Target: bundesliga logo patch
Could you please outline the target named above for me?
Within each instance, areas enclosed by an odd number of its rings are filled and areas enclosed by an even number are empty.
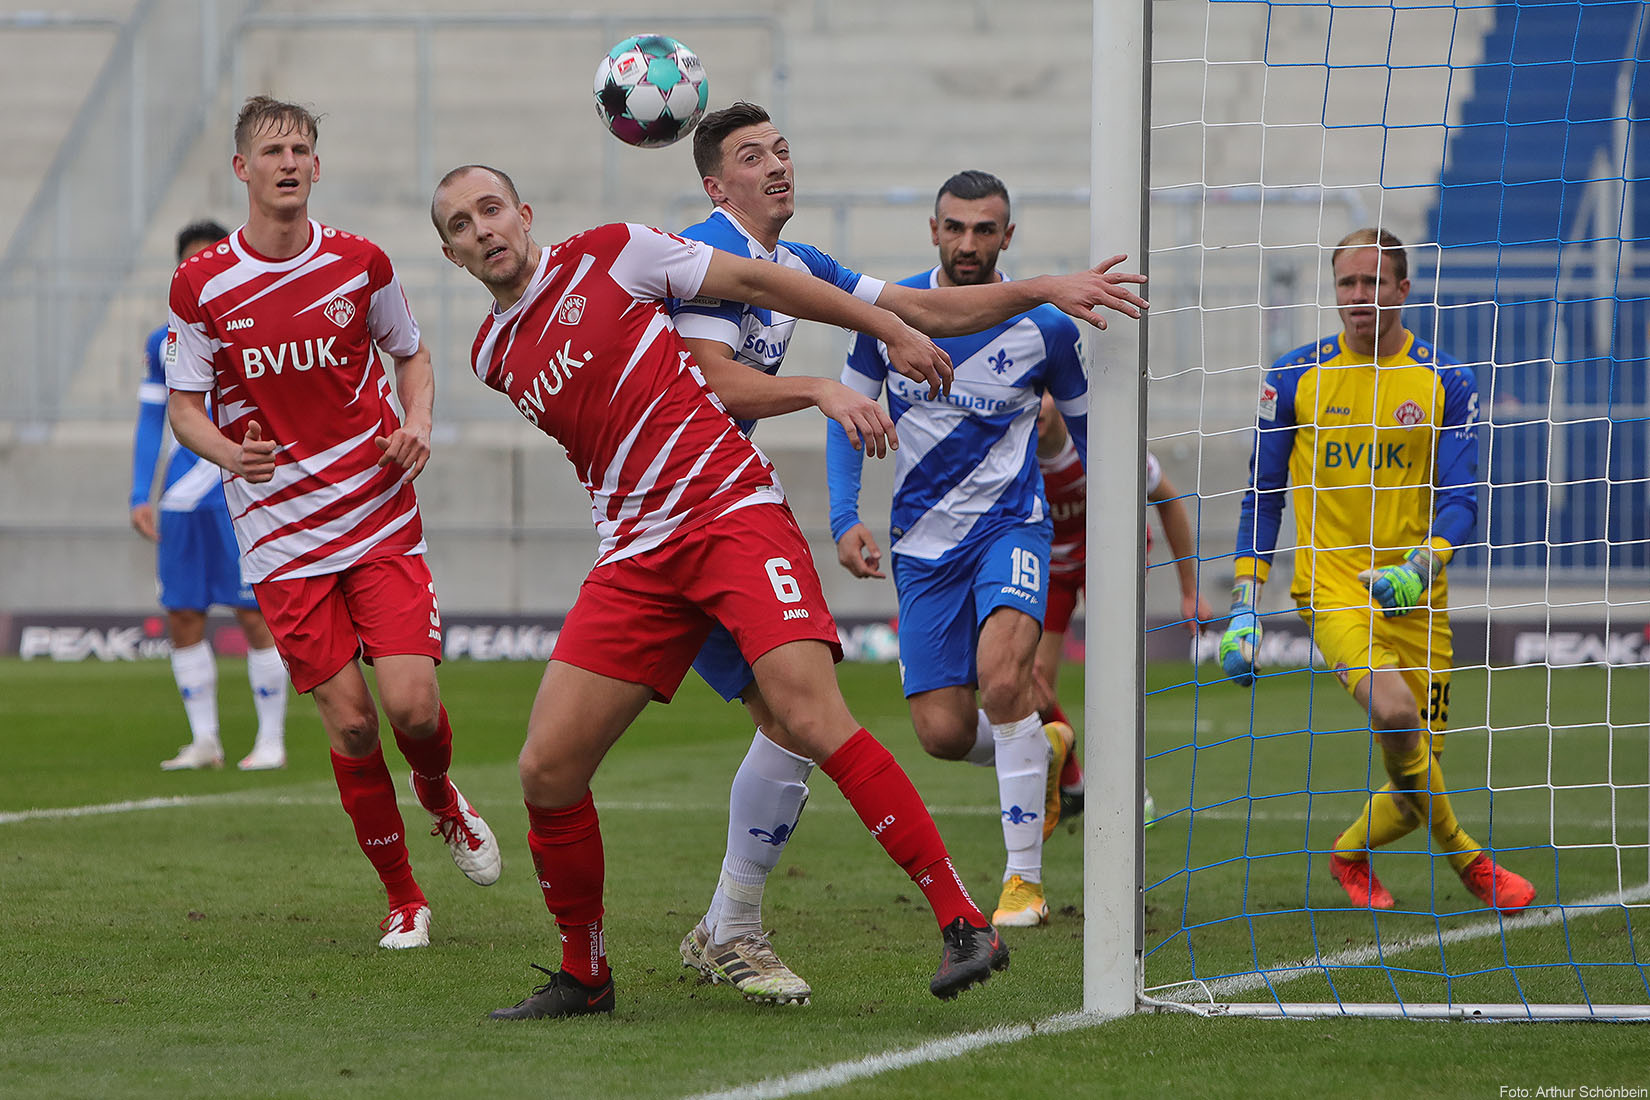
[[[336,325],[341,328],[346,328],[355,315],[355,307],[347,298],[340,296],[330,301],[323,311],[325,316]]]
[[[166,336],[163,357],[164,364],[169,367],[175,365],[177,361],[177,335],[175,331],[169,330]]]
[[[1277,413],[1278,391],[1276,387],[1269,382],[1263,384],[1258,405],[1258,415],[1260,419],[1270,421],[1275,419]]]

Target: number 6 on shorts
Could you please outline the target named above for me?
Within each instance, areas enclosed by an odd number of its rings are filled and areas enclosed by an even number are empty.
[[[790,604],[799,603],[802,598],[800,587],[794,578],[787,572],[791,567],[790,561],[782,557],[775,557],[765,561],[765,569],[776,596],[780,602]]]

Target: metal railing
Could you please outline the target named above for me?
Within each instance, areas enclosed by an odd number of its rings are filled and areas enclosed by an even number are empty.
[[[51,423],[61,415],[63,394],[84,361],[89,343],[116,288],[130,271],[153,214],[200,129],[207,103],[218,87],[222,48],[240,18],[257,0],[138,0],[130,17],[119,25],[116,41],[0,261],[0,328],[8,342],[8,365],[0,369],[0,417],[35,424]],[[109,21],[47,15],[19,17],[0,25],[0,32],[84,27],[108,30]]]

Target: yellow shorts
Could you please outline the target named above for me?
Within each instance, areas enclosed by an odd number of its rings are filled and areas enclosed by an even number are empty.
[[[1303,606],[1298,611],[1310,627],[1314,644],[1349,693],[1376,668],[1398,668],[1419,705],[1420,715],[1429,730],[1440,734],[1447,726],[1453,647],[1447,610],[1421,607],[1404,616],[1387,618],[1378,610],[1339,605],[1321,612]]]

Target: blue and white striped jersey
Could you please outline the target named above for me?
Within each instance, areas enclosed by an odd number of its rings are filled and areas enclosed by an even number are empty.
[[[1086,467],[1087,375],[1080,355],[1077,325],[1054,306],[1043,305],[977,334],[935,341],[951,356],[956,376],[950,393],[929,400],[926,386],[891,371],[881,343],[862,334],[855,340],[840,381],[873,399],[887,387],[887,404],[899,436],[890,527],[891,551],[937,562],[972,539],[993,537],[1009,526],[1049,522],[1041,473],[1036,456],[1036,422],[1043,390],[1052,393]],[[840,424],[827,425],[827,466],[833,539],[860,521],[857,510],[863,455],[853,448]],[[937,268],[902,281],[902,285],[924,288],[936,286]]]
[[[764,308],[716,298],[700,297],[689,300],[673,300],[670,305],[675,327],[684,338],[718,341],[732,348],[735,360],[773,376],[781,367],[797,318]],[[678,236],[705,242],[715,248],[744,257],[767,260],[814,275],[873,305],[885,286],[884,281],[860,274],[838,263],[833,257],[808,245],[781,240],[773,252],[768,251],[727,213],[718,208],[705,220],[683,230]],[[740,429],[749,435],[756,421],[739,421]]]
[[[162,353],[169,326],[163,325],[150,334],[145,347],[146,376],[139,388],[140,410],[134,439],[129,508],[135,508],[150,501],[155,471],[165,432],[168,393]],[[217,466],[169,439],[169,456],[158,509],[162,511],[186,512],[205,507],[227,508],[222,487],[222,473]]]

